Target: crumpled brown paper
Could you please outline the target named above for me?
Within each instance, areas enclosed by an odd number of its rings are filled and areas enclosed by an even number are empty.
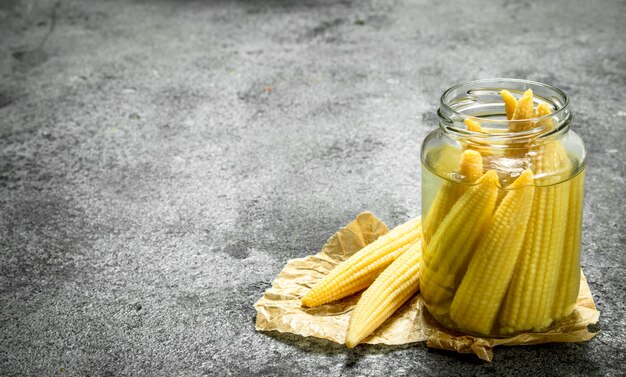
[[[388,231],[387,226],[371,213],[364,212],[330,238],[319,254],[290,260],[269,289],[255,305],[257,312],[256,329],[263,331],[277,331],[321,338],[344,344],[350,313],[361,295],[354,295],[339,301],[314,308],[301,307],[300,299],[308,290],[335,266],[363,247]],[[572,314],[555,327],[543,333],[525,333],[509,338],[484,338],[466,335],[447,329],[437,323],[426,311],[419,293],[412,298],[367,339],[364,343],[396,345],[425,341],[429,347],[456,351],[460,353],[473,353],[483,360],[491,361],[493,357],[492,347],[500,345],[526,345],[553,342],[579,342],[591,339],[596,333],[588,331],[587,325],[597,323],[599,316],[585,277],[581,273],[581,286],[576,308]]]

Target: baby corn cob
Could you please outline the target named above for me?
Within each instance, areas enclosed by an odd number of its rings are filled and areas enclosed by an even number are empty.
[[[549,326],[554,320],[551,315],[551,311],[556,292],[558,278],[565,241],[565,234],[567,223],[567,214],[569,198],[569,185],[565,183],[544,187],[539,189],[550,190],[551,194],[548,196],[551,200],[546,204],[547,216],[548,222],[543,226],[547,228],[546,234],[548,242],[544,244],[544,249],[542,253],[544,257],[541,262],[541,268],[539,269],[538,282],[542,286],[539,304],[539,310],[534,312],[536,318],[533,329],[540,330]]]
[[[508,130],[513,133],[525,131],[533,128],[534,124],[530,119],[534,117],[533,94],[532,90],[529,88],[517,102],[515,109],[511,118],[513,122],[509,122]],[[509,158],[518,159],[524,158],[527,154],[529,150],[529,146],[525,143],[516,142],[511,144],[510,148],[505,153]]]
[[[565,237],[565,227],[567,223],[567,204],[569,197],[568,184],[562,184],[539,187],[536,190],[531,217],[521,254],[519,265],[504,303],[500,321],[503,326],[503,333],[526,330],[540,330],[550,325],[553,319],[550,315],[550,308],[552,308]]]
[[[425,287],[422,291],[425,301],[433,306],[436,304],[452,298],[453,293],[472,255],[473,246],[491,217],[498,194],[497,184],[498,180],[497,174],[494,170],[490,170],[478,180],[478,184],[472,187],[456,202],[442,222],[433,236],[431,242],[427,244],[423,257],[423,266],[421,274],[421,284]]]
[[[552,304],[551,319],[557,321],[569,315],[575,307],[580,285],[580,257],[582,222],[584,189],[584,170],[568,182],[560,183],[559,186],[563,186],[562,190],[569,190],[569,200],[566,216],[566,224],[563,250],[556,283],[556,290]],[[547,151],[553,155],[549,163],[543,164],[540,168],[549,169],[555,172],[569,173],[572,167],[572,163],[562,143],[551,143],[552,151]],[[538,113],[550,114],[551,110],[548,106],[542,111],[538,105]],[[546,126],[551,129],[553,127],[552,120]]]
[[[583,203],[584,183],[584,170],[570,182],[570,202],[567,216],[568,220],[565,236],[565,244],[557,286],[558,288],[553,306],[552,316],[556,320],[562,319],[570,314],[575,306],[579,291],[580,281],[580,256]]]
[[[437,229],[439,225],[457,200],[466,190],[466,186],[456,183],[450,182],[446,182],[438,192],[428,212],[423,224],[423,236],[426,245]],[[457,170],[465,182],[472,183],[478,179],[482,174],[483,167],[482,160],[480,153],[472,150],[467,150],[462,153],[460,162]]]
[[[505,104],[505,108],[507,119],[510,120],[512,119],[514,112],[517,106],[517,101],[515,97],[508,91],[507,90],[503,90],[500,92]]]
[[[473,142],[463,147],[466,150],[470,149],[479,152],[482,157],[482,166],[483,170],[490,170],[491,162],[495,155],[494,153],[494,149],[490,147],[485,145],[479,138],[469,139]],[[477,121],[472,119],[465,119],[464,122],[467,127],[468,132],[469,131],[481,133],[486,133],[486,130],[482,128],[481,124]]]
[[[534,115],[533,97],[533,93],[531,89],[528,89],[523,95],[521,99],[517,103],[514,113],[513,112],[512,120],[519,120],[532,119]],[[526,130],[532,128],[532,121],[526,122],[514,122],[510,123],[509,127],[509,131],[514,132],[518,132]]]
[[[462,153],[460,162],[458,170],[462,180],[466,183],[473,183],[482,176],[483,172],[483,162],[480,154],[475,151],[467,150]],[[463,187],[458,194],[461,195],[466,191]]]
[[[536,188],[532,210],[518,265],[505,299],[499,318],[502,334],[525,330],[540,330],[548,326],[554,320],[552,310],[565,236],[565,227],[567,223],[567,203],[569,196],[569,187],[567,183],[556,184],[563,178],[555,174],[558,170],[568,166],[569,160],[563,147],[556,141],[529,147],[533,151],[531,161],[537,182],[545,186]],[[529,89],[520,100],[514,114],[513,119],[528,119],[535,115],[532,108],[532,93]],[[533,127],[533,122],[510,123],[510,131],[522,131]],[[548,115],[551,111],[547,105],[539,104],[536,116]],[[553,126],[551,118],[542,121],[544,126],[549,129]]]
[[[301,300],[303,306],[313,307],[337,300],[360,291],[368,287],[380,273],[407,249],[405,246],[419,238],[421,234],[421,221],[419,217],[393,229],[370,244],[366,246],[336,267],[308,292]]]
[[[464,122],[467,127],[468,130],[474,132],[482,132],[482,128],[480,123],[474,120],[470,119],[465,119]]]
[[[542,102],[537,107],[535,116],[538,118],[541,117],[548,115],[552,112],[550,108],[546,103]],[[550,118],[544,120],[540,122],[540,126],[541,125],[548,129],[552,129],[553,127],[553,120]]]
[[[563,175],[570,170],[571,164],[564,148],[558,140],[551,142],[545,142],[535,148],[530,149],[534,151],[532,159],[533,169],[541,177],[537,180],[544,186],[539,190],[549,190],[548,197],[553,197],[552,201],[547,203],[547,208],[550,212],[547,218],[548,222],[544,225],[549,233],[549,240],[543,253],[545,257],[541,260],[545,267],[538,271],[544,273],[543,277],[539,276],[542,288],[539,304],[539,310],[534,312],[536,316],[533,329],[539,330],[548,326],[554,321],[561,318],[554,311],[555,301],[559,301],[558,291],[559,273],[562,269],[561,261],[565,254],[563,250],[566,240],[566,228],[571,219],[568,219],[568,205],[570,194],[570,182],[558,182],[564,179]],[[550,107],[544,103],[540,103],[537,108],[536,117],[545,116],[551,113]],[[553,128],[553,120],[549,117],[539,123],[548,130]]]
[[[434,159],[432,166],[434,172],[438,175],[444,175],[448,174],[458,168],[459,160],[458,148],[449,144],[444,144],[439,150]]]
[[[559,140],[552,142],[545,142],[530,149],[534,152],[531,157],[533,169],[539,177],[539,181],[542,181],[542,176],[546,175],[550,176],[548,184],[559,180],[557,174],[568,172],[571,166],[566,152]],[[548,105],[544,103],[540,103],[535,114],[536,117],[542,117],[551,114],[552,111]],[[539,125],[543,126],[547,130],[552,130],[554,126],[551,118],[539,121]]]
[[[351,316],[346,337],[346,346],[351,349],[368,336],[382,324],[419,289],[419,265],[421,257],[421,241],[417,240],[410,244],[409,248],[378,276],[372,284],[363,294],[359,300]]]
[[[534,195],[533,175],[530,170],[526,170],[508,187],[509,191],[501,202],[496,211],[488,231],[479,243],[465,275],[455,295],[450,308],[450,317],[459,326],[468,331],[483,334],[489,334],[493,326],[502,302],[510,283],[522,244],[530,214],[532,199]]]
[[[537,326],[537,314],[539,310],[548,254],[550,231],[550,223],[552,219],[549,209],[554,199],[554,191],[541,187],[536,189],[529,222],[517,268],[504,301],[499,320],[502,333],[510,333],[523,330],[530,330]]]

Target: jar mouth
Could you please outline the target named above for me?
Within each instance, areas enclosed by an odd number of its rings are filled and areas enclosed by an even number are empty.
[[[569,107],[569,97],[559,88],[539,82],[521,79],[505,78],[495,78],[462,82],[451,87],[442,94],[438,114],[440,121],[440,126],[444,131],[464,137],[470,135],[477,138],[494,139],[512,139],[545,136],[563,132],[568,128],[571,118]],[[535,103],[544,102],[551,107],[552,113],[544,116],[518,120],[508,120],[500,93],[504,88],[519,98],[526,89],[532,89]],[[479,132],[467,130],[464,121],[469,119],[478,122],[484,127],[495,132]],[[516,127],[526,129],[522,131],[509,131],[510,125],[525,124],[533,122],[533,127]],[[548,129],[542,125],[547,120],[551,120],[555,127]]]

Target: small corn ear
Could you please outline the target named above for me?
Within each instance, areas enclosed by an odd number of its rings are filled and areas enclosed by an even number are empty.
[[[481,125],[478,121],[471,119],[464,119],[464,123],[466,126],[468,131],[479,133],[484,133]],[[475,150],[483,155],[483,151],[486,151],[487,149],[479,144],[475,138],[470,137],[469,140],[471,141],[464,145],[463,144],[463,149],[466,150],[470,149]]]
[[[555,320],[561,319],[569,315],[575,307],[580,285],[580,255],[584,189],[584,171],[573,178],[570,184],[570,199],[567,217],[568,218],[565,236],[565,242],[557,286],[557,291],[553,305],[553,310],[552,315]]]
[[[541,102],[537,107],[535,115],[535,117],[539,118],[545,116],[546,116],[552,113],[551,107],[544,102]],[[548,118],[540,122],[540,124],[548,130],[550,130],[554,127],[552,118]]]
[[[467,187],[461,184],[452,182],[445,182],[437,194],[426,215],[423,226],[424,228],[424,239],[427,244],[443,219],[447,214],[459,197],[466,191]],[[483,167],[481,154],[472,150],[467,150],[462,153],[457,170],[461,176],[464,182],[471,183],[475,182],[482,174]]]
[[[419,240],[410,244],[409,248],[377,277],[370,287],[362,294],[351,316],[346,337],[346,344],[347,348],[353,348],[372,333],[412,296],[419,290],[419,265],[421,257],[421,244]]]
[[[471,258],[474,244],[491,218],[498,194],[498,176],[494,170],[489,170],[478,180],[476,185],[472,187],[456,202],[435,232],[430,243],[425,245],[421,275],[422,293],[426,303],[433,305],[451,299],[454,292]]]
[[[506,189],[509,190],[495,212],[491,225],[485,235],[480,241],[472,258],[467,271],[455,295],[450,308],[450,317],[457,325],[465,330],[481,334],[489,334],[493,326],[512,277],[526,230],[529,218],[535,189],[531,170],[526,170]]]
[[[529,88],[518,102],[512,117],[512,120],[519,120],[532,119],[534,116],[533,93]],[[518,132],[522,131],[527,130],[533,127],[533,123],[530,121],[526,122],[511,122],[509,125],[509,130],[512,132]]]
[[[468,130],[474,132],[482,132],[482,127],[480,123],[474,120],[470,119],[465,119],[464,122],[467,127]]]
[[[483,169],[488,170],[490,166],[491,161],[495,154],[495,149],[489,146],[485,141],[478,138],[470,137],[468,143],[462,147],[466,150],[474,150],[480,153],[483,159],[482,163]],[[468,131],[479,133],[488,133],[486,129],[484,129],[478,121],[471,119],[465,119],[464,122],[467,127]]]
[[[337,266],[307,293],[301,300],[303,306],[314,307],[343,298],[367,288],[379,274],[407,249],[407,245],[421,236],[421,221],[419,217],[393,229],[359,251]]]
[[[458,170],[462,180],[465,183],[473,183],[483,175],[483,163],[482,156],[478,152],[471,150],[467,150],[462,153],[461,160]]]
[[[547,209],[550,220],[546,225],[547,231],[549,232],[545,255],[545,259],[541,263],[546,267],[539,270],[544,273],[540,282],[542,284],[541,299],[537,316],[537,320],[533,329],[537,331],[547,328],[556,319],[552,317],[551,310],[554,302],[557,289],[558,278],[565,241],[565,233],[568,220],[567,215],[569,203],[569,182],[565,182],[560,184],[541,188],[553,191],[552,203],[548,203]]]
[[[552,142],[541,142],[540,144],[530,147],[531,152],[531,161],[533,170],[538,177],[538,181],[542,184],[552,184],[564,179],[566,174],[569,174],[571,164],[566,151],[560,141],[556,140]],[[552,110],[548,105],[542,102],[537,106],[536,117],[542,117],[551,114]],[[552,118],[541,120],[539,124],[548,130],[552,130],[554,126]]]
[[[503,89],[500,93],[504,101],[506,114],[508,120],[511,120],[513,117],[513,115],[517,106],[517,101],[515,97],[508,91]]]
[[[501,332],[508,333],[526,330],[541,330],[549,326],[553,320],[551,313],[564,243],[569,190],[566,184],[536,187],[530,219],[523,245],[517,269],[506,297],[500,317]]]

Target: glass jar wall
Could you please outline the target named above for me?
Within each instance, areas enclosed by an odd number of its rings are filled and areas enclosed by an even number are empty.
[[[422,210],[424,250],[420,277],[421,291],[426,307],[433,317],[446,326],[470,334],[496,336],[507,336],[522,332],[543,330],[572,313],[578,293],[580,276],[580,254],[585,156],[582,140],[570,128],[571,115],[567,96],[559,89],[537,82],[509,79],[491,79],[460,84],[449,89],[442,95],[439,111],[439,128],[429,133],[422,146]]]

